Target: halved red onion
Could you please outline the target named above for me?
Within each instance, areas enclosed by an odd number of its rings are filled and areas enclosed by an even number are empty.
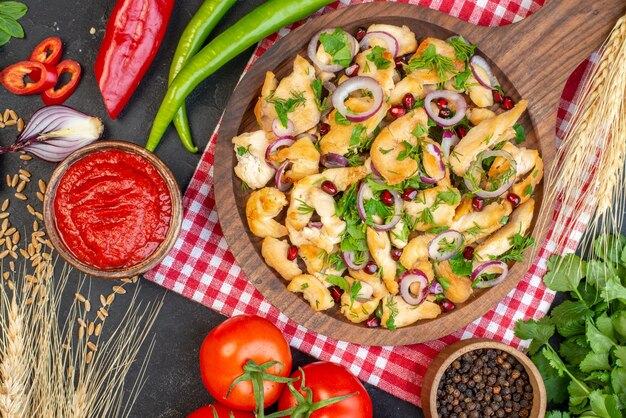
[[[394,59],[396,58],[399,50],[399,45],[398,41],[394,36],[387,32],[383,31],[373,31],[367,33],[363,38],[360,43],[361,49],[367,49],[370,45],[372,39],[375,38],[382,39],[387,45],[387,49],[392,55]]]
[[[291,162],[285,161],[277,168],[275,175],[275,185],[278,190],[285,192],[289,190],[292,186],[291,182],[286,182],[284,178],[285,172],[291,165]]]
[[[356,295],[355,299],[360,302],[366,302],[370,300],[372,298],[373,294],[373,288],[369,283],[362,281],[360,281],[361,287],[357,294]]]
[[[293,123],[290,119],[287,119],[287,127],[283,126],[282,122],[277,117],[272,124],[272,130],[274,134],[278,137],[284,137],[291,136],[295,130],[295,127]]]
[[[444,291],[443,287],[437,280],[433,280],[431,283],[429,290],[429,293],[435,295],[441,294],[445,292]]]
[[[414,306],[421,304],[426,298],[429,292],[429,285],[427,276],[420,270],[414,268],[403,273],[399,279],[400,289],[400,293],[407,304]],[[412,291],[411,288],[414,283],[419,284],[419,289],[416,296]]]
[[[429,117],[438,125],[445,128],[453,126],[460,122],[465,116],[467,108],[467,104],[463,95],[452,91],[444,90],[436,90],[427,94],[424,101],[424,108]],[[441,98],[443,98],[447,100],[449,104],[453,104],[455,113],[450,119],[444,119],[439,116],[439,110],[433,110],[432,101]]]
[[[456,134],[450,130],[444,130],[442,140],[441,146],[443,154],[446,159],[449,159],[452,147],[457,145],[461,141]]]
[[[326,64],[319,60],[317,55],[319,39],[322,33],[334,33],[337,28],[328,28],[330,29],[325,29],[319,32],[313,37],[309,43],[307,51],[310,60],[322,71],[326,72],[335,73],[345,68],[342,65],[336,64]],[[351,56],[354,57],[358,51],[358,43],[353,36],[346,32],[347,39],[351,46]]]
[[[472,162],[467,172],[469,174],[474,178],[477,184],[479,185],[482,177],[481,173],[483,169],[482,166],[482,161],[487,158],[494,157],[501,157],[509,161],[511,168],[517,172],[517,165],[515,160],[510,153],[502,150],[489,150],[479,153],[476,160]],[[497,197],[503,194],[515,181],[515,175],[510,176],[509,180],[503,184],[497,189],[493,191],[489,191],[479,188],[475,188],[471,181],[468,180],[467,173],[464,179],[465,184],[469,191],[475,194],[476,196],[487,199]]]
[[[357,122],[361,122],[368,119],[378,112],[383,102],[383,91],[379,83],[373,78],[365,76],[356,76],[345,81],[336,89],[332,96],[332,103],[335,109],[350,121]],[[350,94],[359,90],[368,90],[372,93],[374,102],[371,108],[363,112],[355,113],[349,110],[344,103]]]
[[[403,203],[402,199],[398,191],[394,189],[387,189],[392,194],[394,201],[394,215],[390,221],[384,224],[374,224],[373,227],[376,231],[382,232],[391,230],[401,219]],[[364,206],[364,195],[368,190],[371,195],[371,189],[366,181],[362,182],[357,194],[357,209],[361,219],[365,222],[367,218],[366,212]]]
[[[455,230],[449,230],[436,235],[428,245],[428,251],[430,258],[439,261],[444,261],[450,259],[457,253],[458,249],[462,246],[464,241],[463,236],[461,233]],[[454,247],[447,250],[442,250],[442,245],[454,245]]]
[[[497,79],[494,75],[489,64],[487,62],[482,56],[475,55],[470,59],[470,63],[469,63],[472,73],[478,82],[483,86],[490,89],[495,89],[495,87],[500,85]],[[488,77],[488,80],[484,80],[478,73],[475,67],[478,66],[485,71]]]
[[[299,134],[294,138],[297,140],[306,137],[308,137],[311,141],[312,143],[316,143],[319,139],[320,138],[316,135],[309,133],[305,133],[307,132]]]
[[[507,264],[501,261],[490,261],[479,266],[473,271],[470,277],[472,281],[472,286],[476,288],[485,288],[492,287],[502,282],[506,277],[508,273],[508,268]],[[500,271],[500,275],[494,279],[488,280],[481,280],[480,277],[481,275],[486,274],[497,273],[497,271]],[[493,269],[498,270],[495,272],[490,271]]]
[[[363,255],[364,258],[362,264],[357,264],[355,261],[355,255],[354,251],[344,251],[341,255],[342,259],[347,267],[352,270],[358,271],[365,267],[370,258],[369,252],[365,251]]]
[[[339,154],[333,153],[329,153],[321,155],[320,160],[321,165],[327,168],[337,168],[349,166],[349,162],[347,158]]]
[[[438,164],[438,168],[440,172],[436,177],[430,177],[420,171],[420,177],[421,181],[427,184],[434,184],[444,178],[446,174],[446,168],[442,153],[439,147],[431,143],[430,143],[425,146],[425,152],[429,154],[437,160]]]
[[[271,160],[270,156],[280,148],[287,147],[291,146],[295,142],[293,138],[289,136],[279,138],[274,141],[266,148],[265,155],[265,161],[271,166],[278,169],[279,165]]]

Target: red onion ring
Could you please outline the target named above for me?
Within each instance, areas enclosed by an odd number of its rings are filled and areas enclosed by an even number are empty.
[[[444,130],[442,140],[441,146],[443,154],[446,159],[449,159],[450,157],[451,148],[457,145],[460,141],[457,135],[453,132],[449,130]]]
[[[399,45],[398,41],[394,36],[387,32],[383,31],[373,31],[367,33],[363,38],[360,43],[360,49],[367,49],[370,45],[372,39],[377,38],[382,39],[387,45],[387,49],[392,55],[394,59],[396,58],[399,50]]]
[[[489,64],[487,62],[482,56],[474,55],[470,60],[469,65],[473,75],[480,84],[484,87],[491,89],[495,89],[495,87],[500,85],[497,79],[494,75]],[[482,79],[476,70],[474,66],[478,66],[484,70],[488,76],[489,80]]]
[[[445,128],[453,126],[460,122],[464,117],[466,113],[467,105],[465,98],[461,94],[446,90],[436,90],[426,95],[424,103],[424,108],[429,117],[438,125]],[[456,108],[454,116],[449,119],[440,118],[437,111],[436,113],[432,108],[432,101],[439,98],[443,98],[454,104]]]
[[[275,182],[276,188],[282,192],[286,192],[291,188],[292,184],[288,182],[284,181],[283,177],[285,173],[289,166],[291,166],[291,162],[285,160],[278,168],[275,174]]]
[[[327,168],[337,168],[349,166],[349,162],[347,158],[339,154],[333,153],[329,153],[321,155],[320,160],[321,165]]]
[[[481,179],[480,171],[482,170],[482,161],[487,158],[492,157],[501,157],[509,161],[511,168],[517,172],[517,165],[515,159],[508,152],[501,150],[490,150],[481,152],[468,168],[468,172],[476,179],[477,184],[479,184]],[[477,196],[486,199],[498,197],[508,190],[515,181],[515,175],[512,175],[509,180],[494,191],[489,191],[479,188],[475,188],[471,181],[469,181],[467,177],[464,177],[465,184],[469,191],[473,193]]]
[[[382,88],[376,80],[370,77],[362,76],[356,76],[344,81],[335,91],[332,96],[332,103],[335,109],[350,121],[357,122],[361,122],[368,119],[378,112],[382,105],[384,99]],[[349,95],[358,90],[369,90],[373,95],[374,102],[371,108],[363,112],[357,113],[351,112],[345,105],[345,101]]]
[[[271,143],[266,149],[265,154],[265,160],[268,164],[278,170],[279,165],[271,160],[270,156],[280,148],[283,147],[287,147],[291,146],[296,141],[291,137],[290,136],[279,138]]]
[[[320,61],[317,56],[317,48],[321,34],[324,33],[334,33],[337,28],[328,28],[330,29],[325,29],[317,33],[310,41],[307,49],[307,53],[309,58],[321,71],[333,73],[343,70],[345,68],[338,64],[326,64]],[[358,43],[350,33],[345,32],[348,41],[351,45],[351,56],[354,57],[358,51]]]
[[[353,64],[345,69],[345,72],[346,76],[351,77],[356,76],[360,67],[359,66],[358,64]]]
[[[462,246],[464,241],[463,236],[460,232],[453,230],[449,230],[441,233],[434,237],[428,245],[428,251],[430,258],[439,261],[444,261],[450,259],[457,253],[458,249]],[[448,251],[441,251],[439,243],[444,240],[455,244],[455,248]]]
[[[383,177],[379,170],[376,168],[373,162],[370,162],[370,166],[372,174],[376,177],[381,178]]]
[[[501,261],[490,261],[479,266],[473,271],[470,277],[472,281],[472,287],[479,288],[487,288],[492,287],[502,282],[506,277],[508,273],[508,268],[507,264]],[[485,281],[480,280],[480,275],[485,274],[487,269],[494,268],[492,267],[500,268],[502,271],[499,276],[494,279]]]
[[[272,124],[272,130],[274,134],[278,137],[284,137],[291,136],[295,130],[295,127],[292,121],[288,119],[287,127],[283,126],[281,121],[277,117]]]
[[[357,271],[363,269],[367,263],[370,259],[369,252],[365,251],[364,254],[364,260],[362,264],[356,264],[354,251],[344,251],[341,255],[342,259],[347,267],[351,270]]]
[[[445,178],[446,172],[446,168],[441,151],[437,145],[430,143],[425,146],[425,151],[437,159],[439,163],[439,170],[441,171],[441,175],[437,177],[430,177],[420,172],[420,180],[427,184],[434,184],[439,181]]]
[[[297,140],[305,137],[309,138],[312,143],[316,143],[319,139],[320,138],[316,135],[309,133],[305,133],[307,132],[299,134],[294,138]]]
[[[361,288],[354,299],[360,302],[366,302],[370,300],[372,298],[373,294],[373,287],[368,283],[360,280]]]
[[[400,220],[403,206],[403,202],[398,191],[394,189],[387,189],[392,194],[394,201],[394,208],[395,212],[394,215],[390,221],[384,224],[376,224],[372,226],[377,232],[383,232],[391,230]],[[366,182],[362,182],[357,194],[357,210],[363,222],[366,222],[367,216],[364,207],[364,195],[367,190],[371,191],[371,189]]]
[[[421,304],[426,298],[429,292],[429,285],[427,276],[421,270],[413,269],[403,273],[399,280],[400,288],[400,293],[407,304],[414,306]],[[420,287],[418,296],[414,296],[409,287],[414,283],[419,283]]]

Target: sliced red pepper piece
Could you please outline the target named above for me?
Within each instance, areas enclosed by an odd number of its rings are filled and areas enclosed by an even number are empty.
[[[60,81],[63,74],[70,74],[70,79],[64,84],[57,87],[57,85],[43,92],[41,96],[43,101],[47,105],[56,105],[64,102],[73,94],[77,87],[81,77],[81,67],[79,63],[71,59],[67,59],[59,63],[56,67],[57,75]]]
[[[55,66],[59,63],[62,53],[62,42],[60,38],[56,37],[48,37],[37,45],[31,54],[29,60],[31,61],[35,61]]]
[[[22,61],[5,68],[0,74],[0,83],[9,91],[17,95],[30,95],[40,93],[56,85],[58,79],[56,67],[39,62],[31,61]]]

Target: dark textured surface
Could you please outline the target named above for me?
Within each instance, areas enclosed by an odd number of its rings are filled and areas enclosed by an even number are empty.
[[[77,91],[67,104],[85,112],[102,117],[106,127],[105,138],[124,139],[143,144],[160,101],[165,92],[169,64],[178,39],[184,27],[202,0],[178,0],[163,44],[153,64],[128,105],[115,122],[108,118],[96,85],[92,69],[108,17],[114,5],[114,0],[85,1],[71,0],[25,0],[31,10],[21,21],[26,32],[26,40],[14,40],[0,49],[0,68],[27,58],[34,46],[46,36],[59,35],[64,43],[64,58],[73,58],[84,66],[84,76]],[[131,417],[181,417],[212,400],[203,387],[198,368],[197,359],[200,345],[205,335],[225,318],[211,310],[151,283],[143,280],[139,300],[147,302],[160,298],[166,292],[163,308],[152,331],[156,342],[147,374],[147,382],[136,403]],[[195,139],[200,146],[204,147],[253,49],[234,60],[200,86],[189,99],[189,114]],[[170,166],[182,187],[187,186],[200,155],[191,155],[183,149],[174,132],[170,129],[156,153]],[[367,384],[368,391],[374,402],[375,416],[381,418],[404,417],[422,417],[419,409]],[[5,185],[4,174],[15,173],[20,166],[27,166],[35,178],[48,178],[55,165],[35,160],[25,164],[14,155],[2,156],[0,199],[11,196]],[[11,107],[26,119],[43,104],[38,97],[16,97],[0,87],[0,108]],[[218,32],[231,25],[253,7],[260,4],[261,0],[239,1],[216,30]],[[32,219],[24,209],[26,204],[12,198],[11,209],[11,223],[22,230],[32,223]],[[97,304],[97,296],[101,293],[107,295],[116,283],[100,279],[92,279],[89,283],[92,303]],[[118,320],[130,300],[129,295],[116,297],[109,323]],[[4,145],[12,142],[14,130],[0,130],[0,142]],[[77,281],[75,274],[63,303],[66,308],[70,304]],[[314,359],[294,350],[295,365],[302,365]],[[34,197],[36,184],[30,183],[25,193]],[[133,381],[137,370],[133,369],[130,377]],[[27,203],[39,205],[32,197]],[[96,29],[95,35],[89,33],[92,27]]]

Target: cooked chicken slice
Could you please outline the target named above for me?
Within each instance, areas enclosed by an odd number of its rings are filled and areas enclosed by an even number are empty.
[[[390,293],[394,294],[398,294],[398,284],[396,280],[397,263],[393,259],[390,254],[391,248],[391,243],[387,232],[379,232],[368,226],[366,234],[368,248],[372,257],[378,266],[382,271],[382,277],[385,284]]]
[[[485,120],[495,117],[496,113],[489,109],[479,108],[471,108],[466,111],[466,116],[470,122],[474,125],[478,125]]]
[[[429,260],[428,245],[435,236],[434,234],[423,234],[411,239],[403,251],[399,261],[405,268],[410,269],[414,267],[419,261]]]
[[[370,274],[365,273],[363,269],[357,271],[349,270],[349,273],[352,279],[367,283],[372,287],[373,291],[373,297],[380,298],[388,294],[388,290],[383,282],[378,276]]]
[[[394,77],[396,76],[395,65],[394,59],[391,53],[386,50],[381,54],[381,58],[387,61],[380,68],[376,65],[375,58],[371,55],[374,48],[371,48],[358,53],[353,61],[359,66],[358,75],[361,76],[366,76],[375,79],[382,88],[385,96],[389,96],[395,85]]]
[[[437,273],[438,277],[443,277],[448,281],[449,285],[448,289],[444,290],[444,294],[448,299],[454,303],[463,303],[473,294],[473,290],[471,286],[472,282],[468,277],[455,274],[452,270],[448,261],[443,261],[435,264],[435,269]]]
[[[384,24],[373,24],[368,27],[367,32],[385,32],[393,36],[398,42],[398,56],[409,54],[414,52],[417,48],[417,43],[415,34],[405,25],[399,26]],[[369,46],[380,46],[386,48],[388,47],[383,38],[378,38],[373,36]]]
[[[285,172],[286,178],[293,182],[295,182],[305,177],[319,172],[319,166],[320,154],[309,138],[305,136],[294,142],[291,146],[283,148],[270,157],[271,160],[279,164],[288,159],[293,164],[291,168]]]
[[[301,98],[293,111],[288,113],[287,117],[293,122],[295,128],[294,135],[304,132],[318,124],[321,114],[316,102],[316,97],[311,85],[315,78],[315,69],[307,60],[297,55],[294,61],[292,73],[278,82],[272,72],[267,73],[260,97],[254,109],[255,115],[260,126],[267,132],[272,132],[272,124],[278,115],[275,108],[276,99],[285,102],[291,99]]]
[[[535,160],[535,165],[531,172],[522,180],[511,187],[511,192],[517,195],[521,198],[521,203],[525,202],[530,199],[536,187],[541,180],[543,176],[543,161],[537,153]]]
[[[389,125],[383,128],[372,144],[371,152],[372,162],[384,178],[389,185],[397,184],[410,177],[417,171],[418,165],[416,161],[412,158],[406,158],[399,160],[400,153],[406,149],[405,142],[415,146],[417,143],[417,139],[412,133],[418,125],[427,126],[428,118],[423,108],[418,108],[395,120]]]
[[[391,91],[389,101],[390,104],[395,105],[401,104],[403,98],[407,93],[411,93],[416,99],[421,99],[425,98],[426,94],[422,80],[421,80],[416,77],[405,77],[395,84],[394,89]]]
[[[444,80],[440,80],[438,72],[436,70],[426,69],[418,69],[407,74],[407,77],[414,77],[422,82],[422,84],[436,85],[440,82],[446,81],[454,76],[456,73],[464,71],[465,67],[465,63],[457,59],[454,48],[449,44],[443,40],[435,38],[428,37],[421,42],[412,59],[421,57],[431,45],[434,45],[437,54],[450,59],[453,67],[454,71],[448,71]]]
[[[407,227],[403,219],[400,219],[396,225],[389,231],[390,239],[393,246],[399,249],[403,249],[407,245],[408,241]]]
[[[381,326],[388,328],[398,328],[410,325],[422,319],[430,319],[435,318],[441,314],[441,308],[437,304],[427,300],[417,306],[408,305],[401,296],[395,296],[389,295],[382,300],[383,314],[381,320]]]
[[[508,152],[516,162],[517,170],[516,178],[520,179],[534,168],[539,154],[537,150],[535,150],[524,148],[519,148],[510,142],[506,142],[501,150]],[[506,158],[500,157],[496,157],[488,173],[488,177],[494,177],[499,175],[510,168],[510,163]]]
[[[335,154],[344,155],[350,151],[350,139],[354,130],[357,125],[361,125],[365,127],[365,132],[370,136],[386,115],[389,105],[384,101],[381,107],[371,118],[359,123],[353,123],[344,118],[339,117],[341,123],[337,123],[337,110],[331,111],[328,118],[328,122],[330,126],[329,132],[320,139],[320,149],[322,154],[335,153]],[[373,104],[373,100],[368,97],[349,97],[345,103],[347,108],[358,113],[363,112],[371,108]]]
[[[289,280],[298,275],[302,274],[302,272],[295,260],[289,260],[287,256],[290,246],[288,242],[284,240],[279,240],[271,237],[267,237],[263,240],[262,247],[262,255],[268,265],[276,270],[285,280]]]
[[[512,210],[511,204],[506,200],[502,202],[493,202],[485,206],[482,211],[478,212],[473,211],[460,217],[452,223],[451,228],[464,234],[464,241],[466,245],[470,244],[487,236],[501,228],[503,226],[502,219],[510,214]]]
[[[299,251],[298,252],[300,256],[303,260],[306,266],[308,274],[314,275],[324,270],[324,256],[325,251],[319,248],[314,245],[305,243],[298,247]]]
[[[493,93],[492,89],[482,86],[477,80],[473,74],[467,79],[467,90],[470,98],[474,104],[480,108],[490,107],[494,104],[493,97]],[[474,69],[482,80],[488,80],[489,78],[485,70],[477,64]]]
[[[316,311],[321,311],[326,310],[334,306],[334,301],[329,291],[324,284],[320,282],[317,278],[311,275],[303,274],[293,278],[287,287],[288,290],[295,293],[303,293],[304,299],[308,301],[312,309]]]
[[[410,202],[404,202],[404,210],[415,222],[414,230],[419,231],[426,231],[436,226],[449,226],[452,222],[456,207],[460,204],[460,194],[456,188],[449,186],[437,186],[419,192],[414,200]],[[450,198],[454,195],[458,196],[454,200],[450,200],[451,204],[447,203],[442,197],[446,195],[446,199]]]
[[[264,187],[270,179],[274,177],[275,173],[275,169],[265,162],[265,152],[269,143],[264,131],[260,130],[254,132],[242,134],[231,139],[235,149],[235,154],[238,162],[234,169],[235,174],[252,189],[258,189]]]
[[[267,187],[260,190],[252,192],[246,204],[246,215],[249,227],[252,233],[257,236],[263,238],[268,237],[279,238],[288,234],[287,228],[274,219],[281,211],[283,207],[287,205],[287,200],[284,194],[276,188]]]
[[[326,180],[330,180],[336,186],[338,191],[344,191],[354,184],[362,179],[371,172],[370,165],[365,163],[363,166],[333,168],[324,170],[321,176]]]
[[[481,152],[491,148],[498,143],[506,140],[513,126],[525,110],[527,105],[527,100],[520,100],[513,109],[500,114],[493,118],[485,120],[478,125],[470,129],[466,136],[455,146],[454,152],[449,161],[455,174],[459,176],[463,176],[476,156]]]
[[[449,170],[444,159],[440,144],[439,144],[427,137],[423,139],[422,154],[422,163],[426,176],[436,179],[442,179],[437,181],[438,186],[447,186],[451,185],[449,174]]]
[[[377,308],[382,298],[387,294],[387,290],[380,280],[376,278],[378,283],[372,284],[367,281],[361,281],[363,286],[372,286],[372,297],[367,300],[362,300],[356,299],[352,300],[349,292],[344,292],[341,298],[341,305],[340,312],[349,320],[354,323],[359,323],[367,320],[374,312]],[[358,280],[349,276],[345,278],[351,288]]]
[[[433,280],[434,280],[435,274],[432,263],[428,260],[418,260],[413,266],[413,268],[419,270],[425,274],[428,279],[429,283]]]
[[[512,244],[511,239],[517,234],[525,235],[529,228],[533,218],[534,204],[534,199],[531,198],[516,208],[512,213],[507,223],[499,230],[488,237],[474,249],[474,258],[479,261],[488,261],[492,257],[496,257],[503,254],[512,248]]]
[[[462,198],[460,205],[456,208],[455,214],[452,221],[456,221],[463,216],[473,211],[474,210],[472,204],[472,198],[467,196]]]

